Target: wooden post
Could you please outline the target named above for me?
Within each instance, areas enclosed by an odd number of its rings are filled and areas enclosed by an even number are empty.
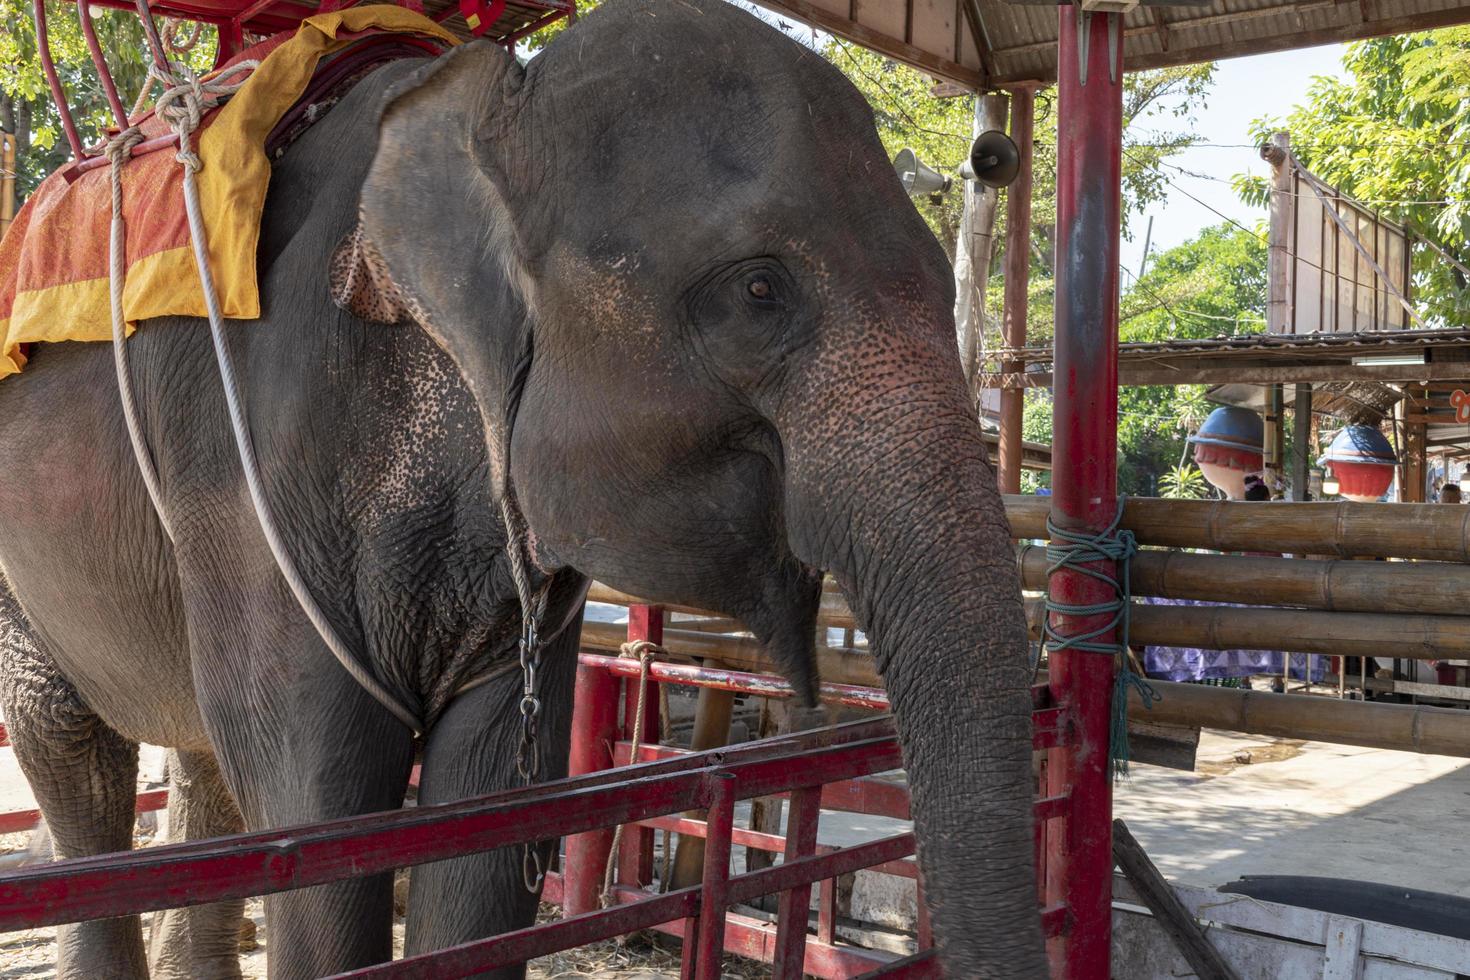
[[[1295,332],[1290,306],[1291,283],[1291,220],[1293,215],[1289,137],[1285,132],[1273,133],[1269,143],[1261,149],[1261,155],[1272,167],[1268,256],[1268,291],[1267,314],[1268,332],[1275,334]]]
[[[15,215],[15,181],[17,161],[16,156],[17,141],[14,134],[0,131],[0,239],[3,237]]]
[[[1017,349],[1026,346],[1030,264],[1035,92],[1028,87],[1014,90],[1011,99],[1011,136],[1019,151],[1019,169],[1016,179],[1007,189],[1007,217],[1004,278],[1003,337],[1006,348]],[[1002,493],[1019,493],[1023,451],[1022,434],[1025,390],[1004,387],[1000,392],[1000,408],[998,458],[998,483]],[[1011,374],[1024,370],[1024,364],[1008,359],[1002,365],[1002,373]]]
[[[1293,431],[1292,501],[1306,501],[1309,496],[1310,470],[1315,448],[1312,443],[1312,417],[1313,387],[1309,384],[1296,384],[1295,389]]]
[[[1187,909],[1130,832],[1123,820],[1116,818],[1113,822],[1113,851],[1116,862],[1146,904],[1153,917],[1170,937],[1199,980],[1238,980],[1238,976],[1208,939],[1202,926]]]
[[[959,238],[956,245],[956,319],[965,373],[975,396],[974,383],[980,359],[979,353],[984,326],[984,305],[993,241],[994,220],[998,201],[998,192],[976,181],[965,181],[965,203]],[[977,95],[975,116],[974,135],[990,130],[1005,130],[1008,101],[1003,94]]]
[[[1271,478],[1268,482],[1274,485],[1283,482],[1285,433],[1284,418],[1284,396],[1283,385],[1278,383],[1270,386],[1267,392],[1267,400],[1265,418],[1265,433],[1263,459],[1263,468]]]
[[[1397,422],[1402,426],[1403,444],[1400,448],[1402,458],[1400,468],[1399,503],[1426,503],[1426,445],[1427,423],[1407,417],[1411,414],[1411,393],[1416,389],[1408,389],[1403,399],[1396,406]]]
[[[783,799],[779,796],[755,798],[751,803],[750,827],[754,831],[773,834],[780,834]],[[762,700],[758,735],[762,739],[789,731],[785,721],[787,715],[784,703],[767,698]],[[773,855],[759,848],[746,848],[746,868],[752,871],[771,866],[775,863]]]
[[[691,745],[695,752],[726,746],[728,742],[735,696],[733,692],[701,687],[698,692]],[[678,839],[668,891],[696,884],[704,873],[705,839],[681,834]],[[705,819],[704,811],[689,811],[684,815],[696,819]],[[722,666],[718,661],[705,661],[706,666]]]

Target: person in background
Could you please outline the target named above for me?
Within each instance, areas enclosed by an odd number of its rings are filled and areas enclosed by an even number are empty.
[[[1250,473],[1244,479],[1244,501],[1271,501],[1271,491],[1263,476],[1257,473]]]
[[[1460,504],[1462,501],[1461,489],[1459,483],[1448,483],[1441,488],[1439,496],[1439,502],[1447,504]]]

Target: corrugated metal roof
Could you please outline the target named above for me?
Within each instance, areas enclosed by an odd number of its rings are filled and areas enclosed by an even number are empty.
[[[1317,353],[1338,359],[1364,354],[1366,350],[1470,346],[1470,329],[1410,330],[1292,335],[1282,334],[1259,334],[1201,339],[1175,339],[1153,342],[1132,342],[1119,344],[1119,361],[1169,356],[1249,354],[1255,357],[1274,354],[1298,356],[1308,353]],[[1029,347],[1020,349],[999,349],[987,352],[992,359],[1048,364],[1054,356],[1052,347]]]
[[[949,81],[971,87],[1054,79],[1059,10],[1070,11],[1071,7],[1010,3],[1005,0],[757,0],[761,5],[886,54]],[[1470,22],[1470,4],[1453,0],[1319,0],[1214,0],[1206,4],[1186,6],[1137,6],[1125,15],[1125,65],[1137,69],[1215,60]],[[980,43],[976,46],[971,26],[979,27]]]

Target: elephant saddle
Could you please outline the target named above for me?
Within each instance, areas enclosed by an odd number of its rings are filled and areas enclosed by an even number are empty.
[[[228,102],[204,116],[193,143],[202,163],[197,178],[210,264],[224,317],[250,320],[260,315],[255,253],[270,171],[270,160],[370,69],[393,58],[436,55],[457,41],[448,31],[422,15],[398,6],[374,5],[308,17],[296,31],[279,34],[242,52],[235,60],[257,60],[260,64]],[[47,341],[102,341],[111,339],[109,242],[111,218],[111,166],[84,170],[66,168],[50,175],[29,198],[0,243],[0,378],[23,369],[29,344]],[[183,201],[182,170],[171,149],[135,155],[121,167],[126,276],[122,302],[129,333],[140,320],[175,315],[205,317],[206,310],[190,242]],[[150,114],[134,121],[145,140],[170,133],[165,123]]]

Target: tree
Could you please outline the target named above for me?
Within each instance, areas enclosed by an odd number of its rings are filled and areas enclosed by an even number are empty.
[[[1229,336],[1263,331],[1267,288],[1267,248],[1262,236],[1227,223],[1203,229],[1195,238],[1158,254],[1146,274],[1123,294],[1120,305],[1120,340],[1133,342]],[[1213,406],[1205,401],[1205,386],[1124,387],[1119,393],[1119,479],[1121,492],[1153,493],[1165,490],[1163,479],[1174,473],[1173,492],[1183,492],[1188,488],[1179,482],[1186,464],[1188,434],[1197,429]]]
[[[1464,97],[1470,86],[1470,27],[1455,28],[1378,38],[1350,44],[1342,61],[1351,78],[1316,78],[1305,101],[1284,119],[1259,119],[1254,126],[1256,139],[1263,141],[1274,130],[1290,132],[1293,152],[1312,172],[1424,238],[1437,242],[1466,264],[1470,264],[1470,101]],[[1414,301],[1431,322],[1456,326],[1470,310],[1467,276],[1422,244],[1414,250]],[[1263,177],[1239,176],[1235,181],[1244,198],[1264,204],[1270,189]]]
[[[15,134],[17,145],[17,195],[23,200],[47,174],[64,164],[72,154],[62,131],[61,120],[42,70],[30,0],[0,0],[0,23],[19,26],[0,33],[0,128]],[[50,48],[84,146],[101,142],[113,118],[85,44],[73,4],[49,0],[45,7]],[[93,23],[122,102],[130,109],[146,78],[148,57],[141,24],[136,13],[93,7]],[[214,62],[215,30],[207,27],[185,57],[196,70]]]
[[[1151,341],[1182,338],[1205,338],[1263,331],[1266,294],[1266,246],[1261,235],[1224,223],[1201,231],[1195,238],[1158,254],[1143,278],[1124,291],[1120,305],[1120,338],[1125,341]],[[1185,492],[1195,485],[1189,479],[1187,435],[1196,430],[1212,407],[1205,399],[1205,386],[1124,387],[1119,390],[1118,431],[1118,484],[1120,493],[1147,495]],[[1027,439],[1050,442],[1050,398],[1037,392],[1027,399],[1024,431]]]

